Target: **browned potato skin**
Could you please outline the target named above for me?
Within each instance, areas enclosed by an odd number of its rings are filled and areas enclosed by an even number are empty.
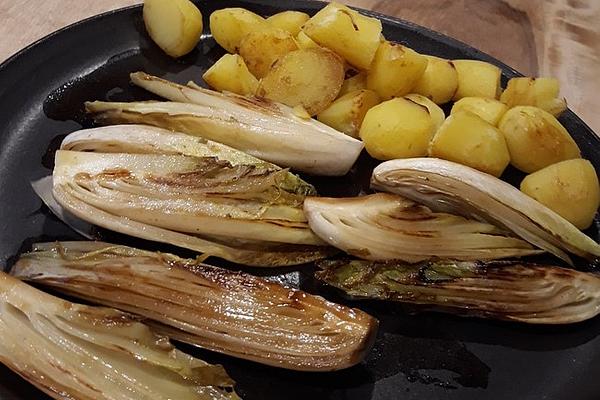
[[[244,60],[250,72],[259,79],[266,76],[274,62],[288,53],[298,49],[296,42],[290,33],[281,29],[275,28],[271,29],[249,32],[242,40],[239,49],[239,54]]]
[[[359,89],[348,93],[335,100],[329,107],[318,114],[317,119],[329,126],[352,137],[358,138],[359,131],[363,120],[368,110],[374,106],[380,103],[380,98],[375,92],[363,89]]]
[[[561,161],[581,157],[579,148],[567,131],[554,116],[539,108],[530,106],[518,106],[507,111],[502,118],[498,126],[504,135],[511,155],[511,164],[523,172],[531,173]]]
[[[327,108],[337,97],[344,79],[344,65],[342,59],[334,53],[326,49],[320,48],[301,49],[290,52],[277,61],[266,76],[260,82],[256,95],[294,107],[301,104],[310,115],[315,115]]]
[[[527,176],[521,183],[521,191],[538,201],[557,213],[580,229],[586,229],[591,225],[600,204],[600,187],[595,169],[589,161],[581,159],[572,159],[553,164]]]

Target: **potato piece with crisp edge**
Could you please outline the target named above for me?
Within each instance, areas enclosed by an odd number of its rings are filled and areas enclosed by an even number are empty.
[[[348,93],[358,90],[367,89],[366,78],[366,72],[359,72],[359,73],[349,78],[345,79],[340,90],[338,97],[340,97]]]
[[[344,79],[344,68],[343,61],[334,53],[324,48],[314,49],[301,49],[290,52],[276,62],[268,73],[259,83],[256,95],[285,104],[292,107],[302,105],[310,115],[315,115],[327,108],[337,97]]]
[[[224,8],[213,12],[210,16],[210,30],[215,41],[222,47],[230,53],[238,53],[240,44],[244,36],[250,32],[270,28],[270,26],[264,18],[248,10],[241,8]]]
[[[581,157],[580,150],[575,142],[566,130],[554,116],[544,110],[531,106],[517,106],[507,111],[502,118],[498,126],[500,130],[504,135],[511,155],[511,164],[523,172],[531,173],[558,162]]]
[[[457,112],[446,119],[431,142],[429,148],[429,156],[456,162],[499,177],[508,165],[510,161],[510,155],[503,135],[497,128],[476,115],[469,112]]]
[[[600,204],[600,187],[594,166],[588,160],[580,159],[572,159],[550,165],[525,177],[520,186],[521,191],[543,204],[563,217],[580,229],[586,229],[591,225]]]
[[[417,94],[409,94],[403,97],[415,102],[427,108],[434,124],[434,132],[436,132],[445,120],[445,115],[443,110],[436,104],[431,100],[423,95]]]
[[[335,52],[350,64],[359,69],[364,70],[369,69],[374,56],[381,41],[382,23],[376,18],[368,17],[339,3],[333,2],[323,8],[305,23],[303,29],[304,33],[318,44]]]
[[[503,103],[497,100],[487,98],[475,97],[465,97],[454,103],[450,113],[452,114],[463,111],[467,111],[475,114],[489,123],[495,126],[497,126],[502,117],[509,108]]]
[[[459,100],[465,97],[479,97],[495,99],[499,98],[501,91],[501,69],[487,62],[476,60],[453,60],[452,62],[458,74],[458,87],[454,95],[453,100]]]
[[[350,136],[357,138],[363,120],[368,110],[380,102],[379,96],[373,91],[363,89],[350,92],[340,97],[336,100],[327,108],[318,114],[317,119],[333,128]]]
[[[423,74],[427,66],[427,58],[419,54],[413,50],[402,45],[386,41],[381,43],[375,54],[373,61],[367,74],[367,88],[376,92],[384,99],[389,99],[395,96],[403,96],[410,93]]]
[[[443,104],[449,102],[453,97],[458,87],[458,75],[452,61],[428,55],[424,55],[428,61],[426,69],[414,87],[413,92],[427,97],[437,104]]]
[[[250,72],[259,79],[265,76],[269,71],[274,62],[291,51],[297,50],[298,46],[290,33],[282,29],[274,28],[249,32],[242,40],[239,47],[239,54],[244,60]]]
[[[242,95],[254,95],[258,86],[258,80],[251,74],[243,60],[239,55],[225,54],[202,75],[204,81],[213,88],[219,91],[227,91]]]
[[[558,80],[554,78],[546,78],[542,77],[538,78],[519,77],[510,79],[506,88],[500,97],[500,101],[506,104],[509,108],[521,105],[526,105],[535,106],[544,110],[555,116],[559,116],[567,107],[565,98],[559,98],[560,89]]]
[[[421,157],[427,154],[428,145],[434,133],[435,126],[427,107],[405,98],[394,98],[371,108],[367,113],[362,123],[359,135],[363,142],[368,153],[374,158],[381,160],[389,160],[399,158]]]
[[[309,15],[305,13],[297,11],[284,11],[273,15],[267,18],[267,22],[274,27],[280,29],[285,30],[294,36],[297,36],[301,30],[302,26],[310,19]]]
[[[202,15],[198,8],[189,0],[145,0],[143,7],[143,19],[149,35],[152,39],[164,52],[173,57],[180,57],[192,51],[199,41],[203,28],[203,24]]]

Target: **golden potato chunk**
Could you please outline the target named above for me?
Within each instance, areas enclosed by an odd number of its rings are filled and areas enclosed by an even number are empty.
[[[337,130],[345,133],[353,137],[358,138],[358,134],[363,120],[368,110],[380,102],[379,96],[373,91],[363,89],[350,92],[340,97],[336,100],[327,108],[318,114],[317,119],[322,122]]]
[[[458,87],[458,75],[452,61],[433,56],[425,55],[428,61],[427,66],[423,74],[419,79],[413,89],[414,93],[420,94],[429,98],[437,104],[443,104],[449,102],[453,97]]]
[[[304,49],[315,48],[319,48],[322,46],[320,46],[309,37],[302,31],[300,31],[296,37],[296,41],[299,47],[299,48]]]
[[[359,72],[359,73],[349,78],[345,79],[340,90],[338,97],[340,97],[348,93],[358,90],[367,89],[366,78],[366,72]]]
[[[204,81],[210,86],[216,90],[221,91],[227,91],[243,95],[252,95],[256,92],[258,85],[258,80],[251,74],[243,60],[239,55],[225,54],[212,66],[203,75]]]
[[[501,175],[510,162],[510,155],[503,135],[497,128],[474,114],[467,112],[457,112],[447,118],[434,137],[430,144],[429,151],[429,156],[456,162],[476,169],[498,177]]]
[[[333,51],[339,55],[350,64],[359,69],[364,70],[368,69],[380,43],[381,39],[382,25],[378,19],[365,16],[341,4],[333,2],[322,9],[304,24],[303,31],[316,43]]]
[[[249,32],[242,40],[239,47],[239,53],[244,60],[250,72],[259,79],[265,76],[269,71],[274,62],[288,53],[298,49],[296,42],[290,33],[282,29],[274,28]]]
[[[397,44],[386,41],[380,44],[367,75],[367,87],[376,92],[384,99],[389,99],[395,96],[403,96],[411,92],[411,91],[424,72],[428,63],[427,58],[419,54],[410,48]]]
[[[394,98],[373,107],[368,111],[362,123],[359,135],[363,142],[368,153],[373,157],[380,160],[387,160],[401,158],[419,157],[427,155],[428,144],[434,133],[434,123],[427,108],[413,101],[403,98]]]
[[[210,29],[213,37],[218,44],[230,53],[238,53],[241,42],[244,36],[251,32],[264,29],[268,29],[271,27],[264,18],[248,10],[241,8],[225,8],[213,12],[210,16]]]
[[[481,97],[485,98],[498,99],[501,92],[500,80],[501,76],[501,69],[487,62],[475,60],[453,60],[452,62],[456,69],[458,76],[458,87],[452,99],[459,100],[465,97]]]
[[[403,97],[415,102],[427,108],[434,124],[434,132],[436,132],[443,123],[445,119],[445,115],[443,110],[436,104],[431,100],[423,95],[417,94],[409,94]]]
[[[143,18],[148,34],[157,45],[167,54],[173,57],[180,57],[188,53],[193,50],[199,41],[203,28],[202,14],[194,4],[188,0],[145,0],[143,7]]]
[[[522,182],[520,187],[521,191],[538,201],[557,213],[580,229],[587,229],[592,223],[600,204],[600,188],[598,179],[595,169],[589,161],[581,159],[573,159],[553,164],[527,176]]]
[[[344,79],[344,73],[343,62],[335,53],[322,48],[317,49],[303,49],[292,51],[277,61],[266,76],[260,81],[257,95],[292,106],[302,105],[310,115],[315,115],[327,108],[337,96],[339,92]]]
[[[580,151],[577,145],[566,130],[555,117],[543,110],[532,106],[518,106],[506,111],[499,124],[499,128],[505,136],[511,157],[511,164],[523,172],[531,173],[558,162],[575,158],[580,158]]]
[[[470,112],[478,116],[494,126],[497,126],[500,120],[508,108],[505,104],[497,100],[487,98],[475,97],[465,97],[455,102],[452,108],[451,114],[464,111]]]
[[[535,78],[521,77],[519,78],[513,78],[509,80],[507,87],[501,95],[500,100],[510,108],[521,105],[528,105],[535,106],[544,110],[555,116],[560,115],[567,107],[565,98],[559,98],[559,93],[560,89],[558,80],[554,78]]]
[[[308,14],[302,12],[296,11],[285,11],[273,15],[267,18],[267,22],[274,27],[284,30],[288,32],[293,36],[297,36],[305,22],[310,18]]]

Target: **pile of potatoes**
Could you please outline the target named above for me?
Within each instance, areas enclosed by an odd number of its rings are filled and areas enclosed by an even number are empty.
[[[216,90],[263,97],[293,107],[296,115],[303,118],[315,117],[323,123],[363,141],[369,154],[379,160],[428,156],[451,160],[499,177],[509,164],[528,174],[521,186],[522,191],[549,207],[583,230],[590,225],[600,202],[600,191],[595,170],[589,162],[581,159],[579,148],[557,118],[566,108],[566,101],[559,97],[559,82],[552,78],[512,78],[504,91],[501,86],[501,69],[489,63],[475,60],[449,60],[421,54],[406,46],[388,41],[383,36],[381,22],[338,3],[331,3],[312,16],[296,11],[287,11],[265,18],[243,8],[228,8],[215,11],[210,16],[210,29],[214,40],[228,52],[203,75],[205,82]],[[454,102],[447,119],[439,105]],[[186,28],[197,35],[197,24],[184,23],[182,29]],[[174,41],[170,41],[189,49],[189,40]],[[147,3],[165,3],[165,0],[146,0]],[[178,4],[189,0],[177,0],[171,4]]]

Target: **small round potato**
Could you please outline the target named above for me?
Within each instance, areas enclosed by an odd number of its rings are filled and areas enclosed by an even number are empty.
[[[250,32],[272,28],[264,18],[248,10],[241,8],[224,8],[213,12],[210,16],[210,30],[215,41],[222,47],[230,53],[238,53],[241,42],[244,36]]]
[[[509,80],[507,87],[501,95],[500,100],[510,108],[521,105],[528,105],[535,106],[544,110],[555,116],[559,116],[567,107],[566,100],[559,96],[560,88],[558,79],[552,78],[548,78],[542,77],[538,78],[524,77],[517,77]]]
[[[437,104],[443,104],[449,102],[453,97],[458,87],[458,75],[452,61],[433,56],[425,55],[428,61],[427,66],[423,74],[414,87],[413,92],[423,95],[429,98]]]
[[[487,98],[475,97],[465,97],[454,103],[450,114],[462,111],[467,111],[477,115],[481,118],[493,125],[497,126],[501,118],[508,109],[508,107],[503,103],[497,100]]]
[[[350,92],[336,99],[329,107],[318,114],[317,119],[322,122],[331,127],[350,136],[357,138],[359,133],[360,127],[365,116],[369,109],[380,103],[380,98],[375,92],[365,89]]]
[[[202,15],[198,8],[189,0],[145,0],[143,7],[143,19],[148,33],[154,42],[167,54],[173,57],[180,57],[192,51],[199,41],[203,28],[203,24]]]
[[[291,34],[284,30],[276,28],[268,29],[249,32],[242,40],[239,47],[239,54],[244,60],[250,72],[259,79],[266,76],[274,62],[288,53],[298,49],[296,42]]]
[[[428,62],[427,58],[421,55],[409,48],[399,44],[384,41],[379,46],[367,74],[367,88],[374,91],[379,94],[382,99],[389,99],[395,96],[403,96],[410,93],[423,74],[427,66]]]
[[[527,176],[521,183],[521,191],[538,201],[557,213],[580,229],[587,229],[592,223],[593,219],[600,204],[600,188],[598,178],[593,166],[589,161],[582,159],[572,159],[551,165]]]
[[[499,177],[508,165],[510,161],[510,155],[504,137],[498,129],[476,115],[468,112],[457,112],[446,119],[431,142],[429,149],[429,156],[456,162]]]
[[[220,91],[227,91],[242,95],[254,95],[258,86],[258,80],[251,74],[243,60],[239,55],[225,54],[203,74],[203,78],[206,83],[214,89]]]
[[[434,125],[434,132],[436,132],[443,123],[445,119],[445,115],[444,112],[438,105],[428,98],[422,95],[418,94],[411,94],[404,96],[404,97],[421,105],[427,107],[428,110],[432,118]]]
[[[395,98],[384,102],[370,109],[367,113],[362,123],[359,135],[365,145],[367,152],[373,157],[380,160],[387,160],[399,158],[421,157],[427,155],[427,149],[435,128],[433,120],[427,108],[413,101],[403,98]]]
[[[511,156],[511,164],[523,172],[531,173],[558,162],[575,158],[580,158],[580,151],[577,145],[566,130],[554,116],[539,108],[530,106],[519,106],[506,111],[499,124],[500,131],[504,134]]]
[[[331,51],[321,48],[295,50],[288,53],[276,62],[267,75],[260,82],[256,95],[294,107],[301,104],[310,115],[315,115],[327,108],[337,97],[344,79],[344,68],[342,59]]]
[[[297,11],[284,11],[273,15],[267,18],[267,22],[274,27],[277,28],[288,31],[292,36],[297,36],[301,30],[302,26],[310,19],[309,15],[305,13]]]

